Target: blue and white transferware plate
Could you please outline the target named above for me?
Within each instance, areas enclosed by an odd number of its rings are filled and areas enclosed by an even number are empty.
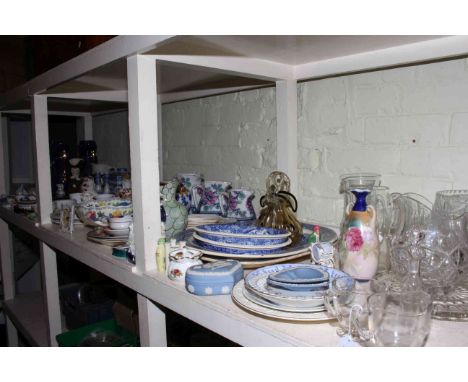
[[[230,248],[236,249],[257,250],[273,250],[284,247],[290,245],[292,241],[289,238],[285,241],[278,244],[268,245],[249,245],[245,244],[229,243],[214,241],[200,236],[195,233],[194,232],[193,236],[197,241],[203,245],[207,244],[213,247]]]
[[[280,245],[290,241],[289,237],[271,238],[246,237],[230,236],[214,235],[201,232],[195,232],[201,238],[212,241],[218,243],[218,245],[229,244],[235,245],[239,247],[242,246],[263,246]]]
[[[240,280],[234,287],[231,295],[234,302],[242,308],[252,313],[260,315],[264,317],[289,321],[305,322],[322,321],[330,321],[331,319],[326,311],[308,312],[309,313],[299,312],[295,312],[285,311],[270,307],[264,306],[250,300],[244,295],[244,280]]]
[[[306,252],[310,252],[310,245],[305,235],[298,243],[286,247],[273,250],[258,251],[250,250],[245,251],[218,247],[215,249],[210,248],[209,245],[203,245],[195,240],[191,235],[185,235],[183,239],[177,239],[180,240],[185,240],[187,248],[198,250],[207,255],[226,258],[243,259],[247,258],[256,259],[277,258],[290,256]],[[241,253],[237,252],[241,251]]]
[[[279,305],[297,307],[309,307],[318,306],[323,304],[323,298],[325,291],[294,292],[270,287],[267,282],[267,279],[270,274],[297,267],[302,267],[306,264],[278,264],[257,269],[246,276],[245,281],[245,285],[246,289],[260,297],[271,302]],[[318,267],[328,272],[330,282],[337,277],[348,275],[336,269],[315,265],[309,265],[312,267]]]
[[[267,282],[270,287],[295,292],[310,292],[327,290],[329,287],[329,283],[328,281],[317,283],[309,283],[311,284],[304,283],[300,284],[288,283],[284,283],[275,281],[267,277]]]
[[[195,231],[198,233],[220,236],[240,237],[247,238],[269,238],[276,239],[289,237],[291,234],[287,230],[263,227],[258,227],[253,225],[239,224],[234,223],[232,224],[216,224],[200,226],[195,227]]]
[[[328,272],[316,267],[306,265],[304,266],[299,266],[294,268],[281,271],[269,275],[268,279],[276,282],[283,283],[305,284],[318,283],[322,283],[328,280],[329,276]]]

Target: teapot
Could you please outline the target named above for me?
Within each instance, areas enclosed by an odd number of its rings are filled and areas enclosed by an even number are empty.
[[[195,265],[199,265],[203,264],[200,258],[203,254],[199,251],[185,248],[182,243],[182,247],[172,251],[169,254],[169,264],[167,272],[169,279],[176,281],[185,281],[185,276],[187,269]]]

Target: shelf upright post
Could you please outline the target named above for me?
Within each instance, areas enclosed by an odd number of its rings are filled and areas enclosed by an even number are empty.
[[[92,119],[92,115],[93,114],[89,113],[84,116],[83,117],[83,121],[84,139],[87,140],[92,140],[93,138],[93,132]]]
[[[8,225],[5,221],[0,219],[0,249],[1,271],[1,278],[3,289],[3,300],[9,300],[15,298],[14,256],[13,251],[13,237]],[[0,168],[0,194],[9,194],[8,190],[9,186],[9,176],[7,176],[8,169],[7,146],[8,142],[7,137],[7,118],[0,113],[0,157],[2,161]],[[18,332],[9,317],[5,316],[6,322],[7,338],[8,346],[14,347],[18,346]]]
[[[297,80],[280,80],[276,82],[276,99],[277,121],[277,166],[278,170],[285,172],[289,177],[291,181],[291,192],[296,195],[298,191],[298,179],[297,138]]]
[[[36,189],[38,201],[39,224],[51,224],[50,215],[52,211],[52,200],[49,147],[48,117],[47,96],[43,95],[33,95],[31,103],[33,128],[35,151],[35,163]],[[44,297],[46,322],[49,345],[57,346],[55,335],[62,333],[57,271],[56,252],[43,242],[40,242],[41,273],[42,277],[42,288]]]
[[[134,214],[134,224],[136,259],[136,267],[139,272],[154,270],[156,266],[155,255],[158,239],[161,235],[159,180],[158,106],[156,64],[156,60],[142,55],[138,55],[127,58],[128,94],[129,126],[132,184],[132,195]],[[154,303],[142,295],[138,295],[138,301],[140,332],[140,341],[143,346],[167,346],[165,315]]]

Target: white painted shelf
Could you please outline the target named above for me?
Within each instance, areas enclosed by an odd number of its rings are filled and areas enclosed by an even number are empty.
[[[35,143],[36,175],[41,225],[0,207],[0,235],[2,275],[9,313],[16,327],[39,344],[49,343],[54,345],[54,336],[61,332],[61,319],[58,307],[58,287],[55,250],[59,250],[138,292],[141,345],[165,345],[165,317],[160,305],[170,309],[241,345],[264,346],[294,345],[333,346],[338,342],[334,326],[329,323],[288,323],[261,318],[246,312],[234,304],[229,296],[196,297],[155,271],[154,255],[160,230],[158,175],[163,165],[161,156],[161,103],[267,86],[276,86],[277,122],[277,168],[290,174],[293,193],[297,178],[297,82],[317,78],[468,55],[468,36],[119,36],[37,77],[0,97],[0,113],[31,110]],[[110,248],[86,241],[87,228],[78,226],[72,235],[60,231],[58,227],[48,223],[52,205],[49,167],[48,115],[53,112],[84,113],[86,139],[92,139],[92,129],[89,123],[92,113],[128,108],[137,260],[136,266],[113,257]],[[44,310],[49,318],[45,324],[45,338],[39,335],[30,318],[21,314],[27,305],[39,310],[37,300],[15,296],[12,270],[11,235],[5,222],[17,226],[39,239],[44,285]],[[434,321],[428,346],[468,346],[468,336],[459,333],[468,333],[468,323]],[[6,191],[4,171],[0,168],[0,195]],[[0,153],[3,158],[5,142],[0,142]]]
[[[34,346],[48,346],[47,333],[46,317],[44,309],[43,296],[41,292],[37,292],[33,293],[17,295],[14,299],[4,301],[4,310],[6,315],[7,315],[29,343]]]

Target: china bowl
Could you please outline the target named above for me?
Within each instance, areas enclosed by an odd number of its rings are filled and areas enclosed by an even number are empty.
[[[126,230],[128,231],[129,226],[131,222],[129,221],[123,221],[117,222],[113,221],[109,221],[109,225],[112,230],[116,230],[120,231],[122,230]]]
[[[92,201],[79,204],[77,208],[77,214],[82,222],[86,225],[91,226],[108,226],[109,222],[109,218],[118,217],[131,217],[133,211],[132,204],[130,201],[117,198],[106,201]]]

